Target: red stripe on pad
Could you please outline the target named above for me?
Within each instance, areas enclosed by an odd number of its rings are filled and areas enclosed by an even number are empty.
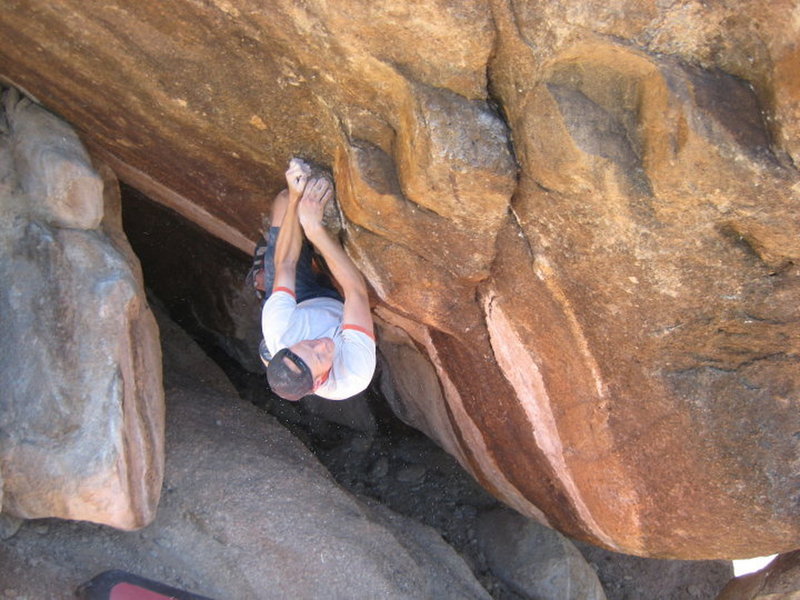
[[[113,586],[108,596],[109,600],[171,600],[173,596],[168,596],[125,582]]]
[[[342,330],[349,329],[361,332],[368,335],[374,342],[375,338],[374,334],[367,329],[357,325],[349,324],[345,324],[342,326]]]
[[[289,294],[294,298],[296,298],[296,293],[292,290],[286,287],[281,286],[273,288],[273,293],[281,291]]]

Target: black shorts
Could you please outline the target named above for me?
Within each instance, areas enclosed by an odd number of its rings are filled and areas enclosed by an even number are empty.
[[[327,274],[315,268],[312,263],[313,257],[313,250],[308,241],[304,240],[297,266],[295,286],[296,300],[299,303],[313,298],[324,297],[332,298],[343,302],[341,295],[335,288]],[[280,227],[271,227],[266,238],[261,240],[256,250],[256,263],[254,267],[262,266],[264,273],[264,286],[266,293],[264,300],[271,295],[275,277],[274,256],[276,242]],[[259,257],[263,248],[263,256]],[[261,266],[257,264],[261,260]]]

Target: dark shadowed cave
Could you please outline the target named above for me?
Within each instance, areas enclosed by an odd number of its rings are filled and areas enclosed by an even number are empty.
[[[357,496],[376,500],[397,512],[435,528],[462,556],[493,598],[512,600],[523,598],[491,571],[476,537],[478,516],[503,506],[466,474],[457,461],[420,432],[406,425],[393,414],[380,389],[381,360],[372,386],[357,399],[340,404],[311,399],[294,404],[271,394],[256,354],[259,303],[243,284],[251,258],[130,187],[122,184],[123,225],[129,240],[141,262],[150,300],[163,306],[173,320],[189,333],[227,374],[242,398],[273,415],[311,450],[342,486]],[[598,575],[609,600],[663,599],[686,600],[715,598],[731,577],[730,563],[723,561],[683,561],[648,559],[624,555],[573,541]]]

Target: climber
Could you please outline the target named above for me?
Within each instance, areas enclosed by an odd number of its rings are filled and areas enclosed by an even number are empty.
[[[323,210],[334,194],[332,183],[326,175],[312,177],[310,165],[293,157],[286,172],[287,188],[276,196],[272,209],[271,226],[257,252],[251,277],[257,289],[269,294],[262,308],[262,358],[267,366],[267,377],[272,390],[285,399],[295,401],[311,394],[333,400],[347,399],[364,390],[372,379],[376,362],[374,332],[367,290],[363,276],[338,242],[333,239],[323,226]],[[343,297],[325,274],[315,267],[310,243],[318,250],[341,289]]]

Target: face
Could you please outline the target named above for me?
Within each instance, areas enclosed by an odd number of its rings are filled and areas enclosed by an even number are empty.
[[[290,346],[290,350],[303,359],[311,370],[316,385],[318,385],[331,368],[335,349],[335,345],[332,339],[327,337],[313,340],[304,340],[295,344]]]

